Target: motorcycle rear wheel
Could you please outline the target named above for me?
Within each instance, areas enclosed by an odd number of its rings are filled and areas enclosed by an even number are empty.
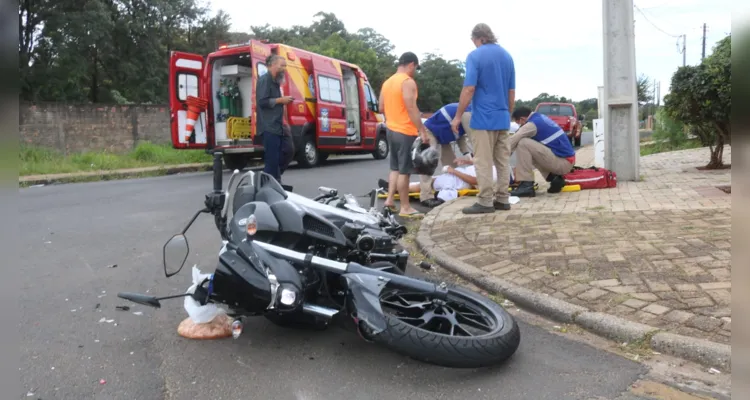
[[[376,342],[384,345],[394,351],[419,361],[451,368],[476,368],[490,366],[503,362],[515,353],[520,343],[520,330],[514,318],[498,304],[479,294],[455,285],[449,285],[449,299],[442,305],[422,294],[388,290],[381,295],[381,306],[386,316],[387,326],[386,330],[371,338]]]

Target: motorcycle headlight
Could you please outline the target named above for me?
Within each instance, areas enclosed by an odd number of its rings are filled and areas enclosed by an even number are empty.
[[[283,288],[281,291],[279,300],[281,304],[285,305],[286,306],[292,306],[296,303],[297,297],[297,292],[288,288]]]
[[[254,236],[257,232],[257,220],[254,214],[252,214],[247,218],[246,229],[248,237],[250,237]]]

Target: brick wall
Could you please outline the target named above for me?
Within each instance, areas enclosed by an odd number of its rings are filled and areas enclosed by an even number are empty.
[[[48,103],[38,103],[34,104],[22,102],[19,106],[19,115],[20,139],[22,143],[54,149],[67,154],[88,151],[108,151],[118,153],[130,151],[142,140],[160,144],[170,144],[169,108],[165,105],[107,105]]]

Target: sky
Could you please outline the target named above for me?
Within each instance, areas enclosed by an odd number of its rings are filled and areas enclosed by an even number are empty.
[[[314,14],[321,11],[334,13],[350,32],[370,26],[394,43],[397,55],[409,50],[419,55],[429,52],[441,54],[444,58],[464,60],[474,47],[470,39],[471,29],[479,22],[487,23],[493,30],[499,44],[507,49],[513,57],[516,71],[516,99],[529,100],[544,92],[577,100],[597,97],[597,87],[603,85],[603,56],[602,1],[594,0],[563,1],[553,0],[513,1],[501,0],[481,2],[481,6],[463,7],[460,2],[436,4],[423,1],[383,0],[359,2],[336,0],[307,1],[285,0],[277,12],[253,12],[261,6],[252,6],[245,0],[213,0],[210,4],[213,11],[223,10],[232,16],[233,31],[250,32],[250,26],[269,24],[273,26],[311,25]],[[701,57],[702,25],[707,24],[706,55],[710,54],[714,44],[731,32],[731,0],[634,0],[635,35],[637,72],[661,83],[661,97],[668,93],[671,76],[683,61],[676,36],[686,34],[686,61],[688,65],[699,64]]]

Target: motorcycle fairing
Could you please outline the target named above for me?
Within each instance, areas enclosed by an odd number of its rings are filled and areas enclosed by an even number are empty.
[[[387,327],[387,323],[380,302],[380,294],[389,281],[389,279],[361,273],[347,273],[340,276],[345,280],[349,293],[349,300],[350,312],[357,323],[364,322],[369,329],[371,334],[376,335],[384,331]]]

